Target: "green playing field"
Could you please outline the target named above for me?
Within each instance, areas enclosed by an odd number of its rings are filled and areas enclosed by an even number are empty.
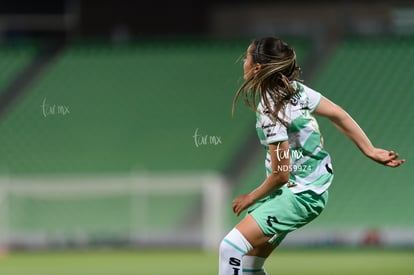
[[[148,250],[130,251],[107,250],[97,251],[22,252],[14,252],[0,258],[0,274],[9,275],[117,275],[184,275],[188,274],[207,275],[217,274],[217,253],[206,253],[198,251],[167,250],[161,251]],[[282,274],[287,275],[291,274],[322,275],[360,274],[367,275],[403,275],[414,274],[414,250],[364,250],[306,249],[282,249],[273,254],[266,264],[266,269],[269,275],[276,274]]]

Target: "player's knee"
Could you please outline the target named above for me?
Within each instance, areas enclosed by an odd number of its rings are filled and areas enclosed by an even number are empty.
[[[224,237],[220,244],[220,253],[223,255],[236,255],[238,254],[242,256],[246,254],[254,248],[251,245],[247,240],[237,229],[233,229]]]
[[[220,260],[219,273],[220,275],[235,274],[241,274],[242,270],[242,257],[254,248],[251,245],[247,240],[237,229],[233,229],[227,234],[220,244]]]
[[[236,249],[235,250],[234,244],[230,241],[225,238],[221,241],[219,250],[220,256],[221,259],[228,262],[229,264],[234,265],[240,265],[241,259],[244,254],[243,252]]]

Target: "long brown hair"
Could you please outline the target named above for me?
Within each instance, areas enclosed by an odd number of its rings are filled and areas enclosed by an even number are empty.
[[[257,63],[261,65],[261,69],[257,73],[253,74],[241,85],[236,94],[233,101],[232,113],[234,114],[235,107],[238,99],[241,95],[246,105],[257,112],[257,107],[258,101],[263,100],[266,113],[270,114],[273,119],[278,121],[285,125],[287,124],[284,119],[284,112],[287,104],[295,93],[295,89],[291,85],[292,81],[298,81],[299,73],[300,69],[297,65],[296,58],[296,54],[293,48],[277,37],[265,37],[260,39],[256,39],[251,42],[251,51],[253,63]]]

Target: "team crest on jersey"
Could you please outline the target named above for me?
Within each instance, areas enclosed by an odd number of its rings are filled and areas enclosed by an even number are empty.
[[[301,92],[300,91],[293,94],[291,100],[290,98],[290,102],[293,106],[297,106],[301,98]]]

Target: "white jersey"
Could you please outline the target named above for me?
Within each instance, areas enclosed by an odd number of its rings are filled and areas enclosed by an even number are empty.
[[[262,101],[259,105],[257,111],[256,127],[261,144],[266,148],[266,159],[265,163],[267,175],[272,174],[272,168],[270,154],[268,145],[282,141],[288,141],[289,145],[289,153],[276,149],[276,156],[280,159],[290,156],[290,166],[286,167],[279,165],[276,169],[279,171],[290,171],[290,177],[289,183],[291,190],[295,193],[311,190],[319,194],[323,193],[330,185],[333,179],[333,173],[330,156],[323,148],[323,141],[317,121],[311,114],[317,107],[321,99],[321,94],[308,87],[301,83],[293,82],[292,86],[297,91],[289,103],[286,107],[284,119],[288,125],[287,127],[274,119],[266,111]]]

